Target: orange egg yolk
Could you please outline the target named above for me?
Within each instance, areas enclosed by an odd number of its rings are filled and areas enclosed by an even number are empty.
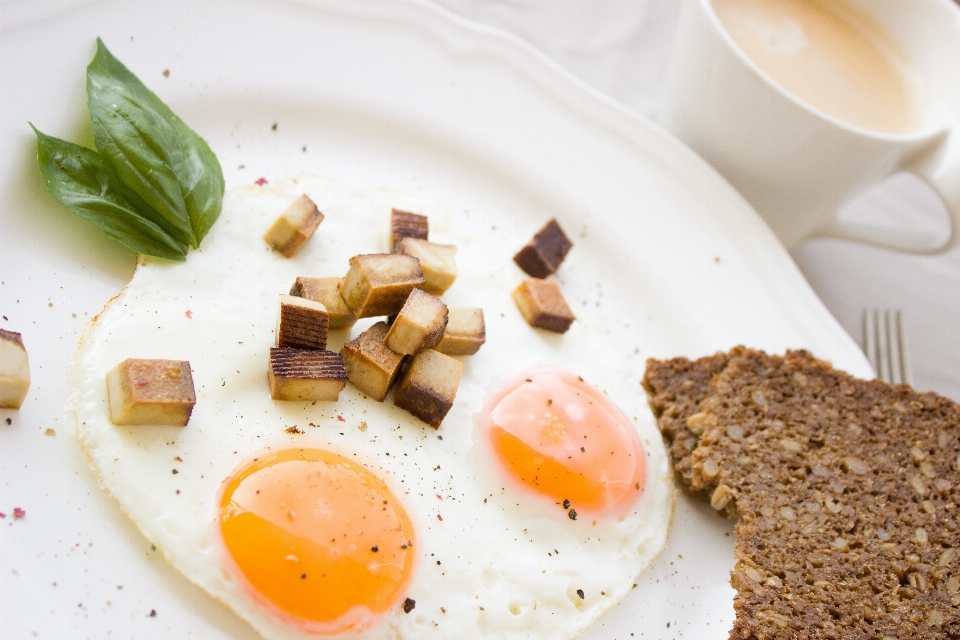
[[[223,540],[238,573],[256,600],[270,609],[283,622],[310,633],[329,634],[366,628],[380,614],[398,604],[410,579],[414,565],[412,524],[403,506],[381,479],[364,467],[336,453],[314,449],[289,449],[259,455],[240,465],[224,482],[219,503],[219,525]]]
[[[501,388],[489,398],[480,419],[487,422],[486,432],[493,452],[505,472],[533,491],[580,512],[622,511],[630,505],[642,491],[645,480],[644,456],[642,446],[631,423],[622,412],[607,396],[572,373],[558,368],[541,366],[526,372]]]

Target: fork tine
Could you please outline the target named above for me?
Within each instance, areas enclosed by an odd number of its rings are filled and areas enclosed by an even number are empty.
[[[880,371],[877,347],[879,342],[877,332],[877,310],[864,309],[862,318],[863,336],[863,349],[876,376]]]
[[[900,339],[901,331],[901,325],[900,310],[896,310],[892,315],[889,309],[884,311],[887,334],[887,339],[890,377],[888,381],[891,384],[900,384],[904,383],[901,354],[901,343]]]
[[[890,353],[891,337],[890,315],[888,310],[883,310],[882,312],[878,311],[878,339],[877,343],[878,359],[879,368],[877,372],[881,380],[893,384]]]
[[[900,382],[910,385],[913,385],[912,372],[910,365],[908,348],[905,330],[901,311],[898,309],[895,314],[897,345],[897,354],[899,361]]]

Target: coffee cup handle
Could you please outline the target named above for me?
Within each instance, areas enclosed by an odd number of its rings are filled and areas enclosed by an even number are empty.
[[[929,247],[928,237],[914,236],[876,227],[849,224],[836,219],[824,235],[863,242],[877,246],[912,253],[930,255],[943,253],[960,245],[960,125],[945,135],[946,139],[934,151],[903,167],[927,182],[940,196],[949,214],[951,229],[949,238],[939,246]]]

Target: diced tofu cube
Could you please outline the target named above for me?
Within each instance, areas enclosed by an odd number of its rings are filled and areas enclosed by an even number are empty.
[[[316,278],[308,277],[298,277],[291,289],[290,295],[300,297],[320,303],[327,309],[329,326],[330,330],[350,329],[355,323],[357,318],[341,296],[339,290],[339,285],[343,278],[331,277]]]
[[[30,380],[28,356],[22,341],[21,333],[0,329],[0,408],[20,409],[30,386]]]
[[[304,298],[281,294],[279,304],[279,310],[276,334],[277,340],[277,346],[298,349],[322,350],[326,348],[329,320],[326,308],[320,303]]]
[[[350,267],[340,286],[340,295],[358,318],[392,315],[398,313],[412,290],[423,285],[424,279],[418,260],[411,256],[395,254],[368,254],[355,256],[350,259]]]
[[[451,287],[457,277],[456,246],[452,245],[439,244],[416,238],[404,238],[398,243],[396,252],[415,257],[419,260],[425,279],[422,289],[428,293],[438,296],[442,294]]]
[[[399,375],[404,356],[387,348],[384,342],[388,329],[387,323],[382,321],[373,325],[353,340],[345,345],[340,352],[343,358],[347,379],[363,393],[377,401],[383,401],[392,385]]]
[[[437,298],[419,289],[413,289],[399,313],[393,321],[385,338],[385,345],[394,352],[406,355],[412,355],[424,349],[431,348],[439,341],[447,324],[448,314],[447,306]]]
[[[107,375],[108,398],[112,423],[119,425],[163,425],[186,426],[196,401],[194,387],[189,362],[158,359],[134,359],[130,358],[116,365]]]
[[[301,195],[281,214],[268,230],[262,238],[277,251],[289,258],[294,256],[308,239],[312,236],[324,217],[310,198],[305,195]]]
[[[267,374],[272,399],[284,401],[336,401],[346,384],[346,375],[344,365],[340,355],[334,352],[323,350],[305,350],[277,347],[270,349],[270,362]]]
[[[459,306],[450,306],[447,325],[440,340],[434,348],[435,350],[448,355],[474,355],[485,342],[485,326],[482,308]]]
[[[559,285],[555,282],[534,278],[530,278],[523,281],[511,294],[514,301],[523,317],[531,326],[545,329],[553,332],[562,333],[566,332],[575,317],[566,302]]]
[[[401,378],[395,396],[395,404],[404,409],[436,429],[452,407],[464,366],[459,360],[430,349],[418,353]]]
[[[417,214],[392,208],[390,224],[391,225],[389,243],[390,251],[395,251],[398,242],[404,238],[417,238],[426,240],[428,237],[429,225],[427,216]]]
[[[544,278],[556,271],[573,245],[555,219],[551,219],[541,230],[536,233],[527,245],[514,256],[515,263],[529,275],[538,278]]]

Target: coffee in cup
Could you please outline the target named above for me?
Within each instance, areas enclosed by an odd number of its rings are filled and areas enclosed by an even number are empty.
[[[807,104],[848,123],[868,129],[890,133],[904,133],[918,130],[923,122],[923,88],[915,70],[889,32],[866,12],[844,2],[815,0],[710,0],[721,24],[740,49],[777,84]]]

